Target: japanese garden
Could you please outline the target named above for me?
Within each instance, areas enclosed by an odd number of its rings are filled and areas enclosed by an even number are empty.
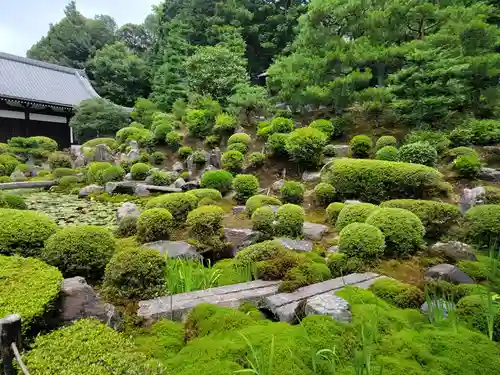
[[[494,1],[446,0],[163,0],[141,24],[118,25],[110,15],[86,18],[71,0],[62,18],[27,53],[27,58],[0,54],[0,118],[0,177],[0,373],[42,375],[231,375],[471,375],[500,374],[500,5]],[[43,92],[21,93],[18,81],[6,93],[1,74],[4,67],[20,80],[48,77]],[[13,340],[6,325],[20,317],[20,324]]]

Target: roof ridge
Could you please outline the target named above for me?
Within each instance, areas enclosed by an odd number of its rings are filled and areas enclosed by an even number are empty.
[[[0,52],[0,59],[15,61],[17,62],[49,69],[66,73],[75,74],[82,74],[86,75],[84,71],[79,69],[72,68],[50,63],[29,58],[10,54],[4,52]]]

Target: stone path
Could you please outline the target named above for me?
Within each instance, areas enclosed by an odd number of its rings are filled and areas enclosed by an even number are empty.
[[[366,289],[378,279],[385,276],[369,273],[357,273],[315,284],[301,288],[291,293],[278,293],[278,288],[280,281],[264,281],[260,280],[188,293],[159,297],[155,299],[139,302],[138,316],[150,321],[155,321],[164,318],[180,321],[184,320],[190,310],[201,303],[208,303],[226,307],[238,308],[241,303],[250,301],[260,308],[268,309],[282,321],[292,322],[295,317],[295,311],[302,300],[319,295],[329,294],[342,289],[348,285]]]

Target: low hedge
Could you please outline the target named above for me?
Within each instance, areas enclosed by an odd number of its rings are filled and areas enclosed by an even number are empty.
[[[400,308],[419,308],[425,300],[424,292],[414,285],[404,283],[392,278],[383,278],[375,281],[369,288],[375,295],[382,299],[395,305]]]
[[[398,208],[405,209],[414,213],[421,221],[425,228],[427,237],[434,238],[438,238],[442,235],[446,234],[453,225],[457,224],[461,217],[460,210],[454,205],[446,203],[434,201],[422,200],[402,199],[383,202],[380,206],[383,208]]]
[[[466,213],[464,222],[465,234],[469,240],[482,247],[499,246],[500,232],[500,205],[480,205],[472,208]]]
[[[349,257],[356,257],[368,259],[376,258],[384,254],[385,242],[384,236],[378,228],[365,223],[352,223],[343,228],[340,234],[338,245],[339,251]]]
[[[22,333],[23,339],[28,339],[40,330],[44,328],[45,322],[44,323],[45,314],[51,312],[55,307],[59,294],[63,278],[59,270],[54,267],[48,265],[39,260],[31,258],[24,258],[16,256],[9,257],[0,255],[0,279],[2,283],[0,290],[0,317],[5,317],[10,314],[19,314],[22,319]]]
[[[341,230],[348,225],[354,223],[364,223],[369,216],[375,211],[379,209],[377,206],[369,203],[358,203],[354,204],[348,204],[343,207],[338,216],[336,223],[336,229]]]
[[[168,210],[173,216],[175,226],[182,226],[185,222],[189,212],[196,208],[198,203],[198,198],[190,192],[184,193],[175,193],[167,194],[151,199],[146,206],[147,209],[158,208],[163,208]]]
[[[251,217],[255,210],[261,207],[266,206],[281,206],[281,202],[278,198],[270,196],[262,195],[255,195],[247,200],[246,205],[246,212],[249,217]]]
[[[31,256],[38,257],[43,247],[46,240],[57,231],[57,226],[55,222],[42,213],[31,211],[24,211],[12,209],[0,209],[0,253],[8,255],[17,254],[27,257]]]
[[[62,272],[65,277],[81,276],[92,282],[100,280],[104,273],[104,269],[114,253],[115,247],[115,240],[110,231],[105,228],[96,226],[82,226],[66,227],[60,230],[48,239],[42,252],[42,257],[47,263],[56,267]]]
[[[151,208],[143,212],[137,219],[137,238],[138,242],[143,243],[153,242],[163,240],[169,240],[174,224],[174,220],[172,215],[168,209],[162,208]]]
[[[379,203],[386,200],[409,197],[409,198],[424,199],[448,195],[451,189],[450,185],[445,182],[441,173],[433,168],[416,164],[375,160],[344,159],[334,160],[323,176],[325,182],[332,184],[336,191],[338,199],[344,200],[349,199],[358,199],[366,202]]]
[[[302,207],[297,205],[291,204],[285,204],[279,208],[276,215],[275,232],[276,236],[296,238],[302,235],[303,226],[305,218],[305,213]]]

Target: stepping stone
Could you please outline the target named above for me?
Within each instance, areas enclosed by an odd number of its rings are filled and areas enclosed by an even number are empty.
[[[303,234],[305,239],[307,240],[318,241],[322,239],[325,234],[329,231],[329,227],[325,225],[312,223],[308,222],[304,222],[303,229]]]
[[[457,284],[474,284],[475,282],[465,273],[457,267],[453,265],[449,264],[439,264],[428,269],[424,277],[428,280],[442,280],[450,282]]]
[[[260,232],[245,228],[237,229],[239,228],[224,228],[225,240],[231,244],[231,256],[234,257],[240,250],[258,242],[261,237],[261,233]]]
[[[304,312],[306,316],[315,315],[327,315],[340,322],[348,323],[352,321],[351,307],[347,301],[342,298],[331,293],[327,293],[325,294],[318,295],[308,299],[305,304]]]
[[[313,245],[311,241],[305,240],[298,240],[287,238],[279,238],[278,240],[286,249],[301,252],[311,252],[313,249]]]
[[[143,247],[148,248],[159,251],[161,255],[168,255],[169,258],[192,259],[202,261],[203,257],[197,252],[195,247],[186,242],[182,241],[157,241],[150,243],[144,244]]]

